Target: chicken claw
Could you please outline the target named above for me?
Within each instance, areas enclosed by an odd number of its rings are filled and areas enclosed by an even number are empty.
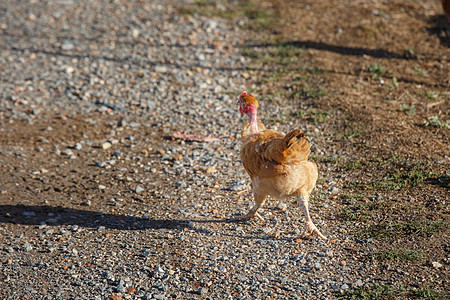
[[[304,239],[308,239],[313,238],[314,235],[316,235],[320,237],[321,239],[326,240],[328,239],[317,229],[317,227],[311,222],[307,222],[304,228],[304,230],[300,235],[298,238]]]
[[[247,220],[253,218],[257,217],[260,221],[264,221],[264,218],[257,212],[253,212],[251,211],[245,215],[241,216],[237,216],[233,218],[233,221]]]

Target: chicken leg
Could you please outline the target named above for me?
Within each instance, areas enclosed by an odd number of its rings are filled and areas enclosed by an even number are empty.
[[[309,193],[306,191],[301,191],[298,195],[298,202],[299,206],[301,206],[306,218],[306,222],[303,233],[298,237],[305,239],[306,238],[311,238],[314,236],[312,235],[317,235],[324,240],[328,239],[317,229],[317,228],[313,223],[310,216],[308,206],[309,197]]]
[[[255,205],[254,205],[246,215],[240,216],[235,217],[234,220],[245,220],[256,217],[261,221],[264,221],[263,217],[261,217],[257,211],[264,203],[266,199],[266,196],[258,195],[254,194]]]

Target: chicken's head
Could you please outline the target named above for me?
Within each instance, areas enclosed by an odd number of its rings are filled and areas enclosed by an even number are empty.
[[[240,96],[238,101],[239,107],[241,114],[247,114],[256,112],[256,111],[259,106],[258,102],[254,96],[250,95],[249,96],[245,90]]]

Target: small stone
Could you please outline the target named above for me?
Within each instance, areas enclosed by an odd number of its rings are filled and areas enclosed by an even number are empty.
[[[166,66],[156,66],[155,68],[155,72],[160,73],[166,73],[168,69]]]
[[[144,249],[141,253],[142,256],[145,257],[149,257],[151,256],[151,252],[150,249]]]
[[[101,146],[103,150],[107,150],[111,148],[112,146],[113,145],[109,142],[104,142]]]
[[[140,30],[136,28],[134,28],[131,30],[131,34],[133,38],[138,38],[140,34]]]
[[[61,47],[62,50],[71,50],[75,48],[75,46],[72,42],[65,40],[67,41],[64,41]]]
[[[96,187],[100,190],[105,190],[106,188],[107,187],[103,185],[99,185]]]
[[[438,262],[432,262],[432,266],[437,269],[442,267],[442,264]]]
[[[246,189],[247,187],[245,185],[239,184],[234,184],[236,185],[231,185],[229,188],[229,190],[234,191],[241,191]]]
[[[82,148],[82,147],[81,143],[77,143],[74,147],[74,149],[79,150],[83,149]]]
[[[279,204],[277,206],[278,209],[282,211],[286,211],[287,209],[287,205],[283,202],[279,202]]]
[[[26,242],[25,244],[24,242],[23,249],[25,251],[31,251],[33,248],[30,243]]]
[[[352,285],[352,287],[357,288],[363,286],[363,283],[361,279],[359,279],[355,281]]]
[[[101,167],[105,167],[107,164],[108,163],[103,161],[99,161],[95,163],[96,166]]]
[[[73,67],[69,66],[67,66],[65,70],[67,74],[72,74],[75,70]]]
[[[49,143],[49,140],[43,137],[39,137],[38,140],[39,142],[44,143]]]
[[[331,287],[332,289],[337,290],[340,288],[338,284],[332,284]]]
[[[350,287],[346,284],[342,284],[340,288],[344,290],[350,289],[348,288]]]
[[[137,185],[135,191],[135,193],[139,194],[140,193],[144,191],[145,189],[139,185]]]
[[[9,253],[13,253],[14,252],[14,248],[10,246],[8,246],[4,248],[4,252],[5,251]]]
[[[85,200],[87,201],[83,201],[81,204],[81,205],[86,206],[90,206],[92,204],[90,200]]]
[[[60,152],[65,155],[70,156],[74,155],[73,151],[70,149],[66,149]]]
[[[330,193],[333,194],[337,194],[339,191],[340,190],[336,187],[334,187],[330,189]]]
[[[125,288],[126,283],[125,283],[124,279],[121,278],[119,281],[117,288],[117,291],[122,292],[122,293],[126,291],[126,286]]]
[[[207,168],[206,171],[207,174],[212,174],[217,172],[217,169],[213,166],[211,166]]]

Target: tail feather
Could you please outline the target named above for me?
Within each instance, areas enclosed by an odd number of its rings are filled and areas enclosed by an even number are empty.
[[[299,129],[295,129],[286,135],[284,138],[285,143],[287,148],[289,148],[294,144],[300,140],[300,139],[305,137],[304,133],[303,131]]]
[[[304,161],[308,160],[308,157],[310,153],[310,146],[306,137],[303,131],[299,129],[295,129],[286,135],[283,140],[284,141],[285,149],[283,152],[284,161],[287,163],[295,163],[300,161]]]

